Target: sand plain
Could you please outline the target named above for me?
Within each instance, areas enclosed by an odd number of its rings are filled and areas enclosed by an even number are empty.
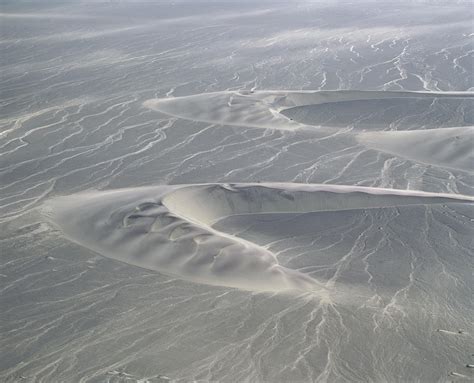
[[[302,2],[297,4],[241,2],[107,3],[46,2],[36,3],[5,1],[1,12],[0,227],[1,350],[0,379],[7,382],[368,382],[431,382],[472,380],[472,266],[473,246],[472,91],[472,10],[467,2]]]

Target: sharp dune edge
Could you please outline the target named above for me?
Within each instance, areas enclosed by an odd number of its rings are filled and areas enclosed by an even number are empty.
[[[0,308],[0,383],[171,383],[205,382],[242,383],[462,382],[474,379],[472,262],[474,251],[474,74],[472,66],[472,5],[463,0],[329,1],[282,2],[254,1],[6,1],[1,6],[2,38],[2,114],[0,118]]]
[[[328,286],[298,271],[281,266],[274,254],[252,242],[213,229],[212,225],[222,218],[243,214],[300,213],[382,208],[402,206],[474,202],[474,197],[426,192],[350,186],[282,183],[250,183],[246,184],[206,184],[163,186],[81,193],[52,199],[43,207],[43,211],[64,233],[68,238],[107,257],[144,268],[177,276],[183,279],[211,285],[218,285],[256,291],[285,291],[294,290],[317,293],[322,298],[328,294]]]
[[[473,100],[474,92],[362,91],[345,90],[333,91],[294,91],[276,90],[274,91],[230,91],[207,93],[189,96],[147,100],[143,106],[171,116],[208,123],[309,133],[315,136],[326,136],[334,133],[334,129],[322,123],[316,126],[303,123],[290,118],[286,114],[292,115],[300,107],[341,104],[341,109],[348,108],[348,102],[357,102],[356,110],[360,110],[364,101],[403,100],[410,103],[422,100],[436,101],[457,100]],[[350,131],[346,133],[356,142],[366,147],[420,163],[468,172],[472,172],[474,128],[469,126],[439,128],[436,120],[432,126],[423,126],[423,130],[404,131],[403,125],[393,131]],[[361,126],[369,128],[370,124],[365,125],[361,122]],[[403,106],[401,110],[403,116]]]
[[[460,98],[474,98],[474,92],[432,92],[410,91],[367,91],[347,90],[325,91],[305,91],[275,90],[273,91],[228,91],[204,93],[188,96],[151,99],[144,102],[144,106],[168,115],[196,121],[260,128],[269,128],[283,130],[308,129],[314,132],[314,126],[300,123],[290,119],[280,112],[297,107],[339,102],[386,99],[410,99],[437,98],[441,99]]]

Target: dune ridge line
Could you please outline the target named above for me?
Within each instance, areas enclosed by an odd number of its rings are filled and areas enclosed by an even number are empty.
[[[413,91],[372,91],[350,90],[317,91],[309,90],[304,91],[290,90],[271,90],[251,91],[241,90],[239,91],[226,91],[205,93],[176,97],[156,98],[147,100],[142,104],[146,107],[171,116],[201,122],[280,130],[309,130],[314,131],[314,126],[308,125],[294,121],[282,114],[284,110],[296,107],[346,101],[387,99],[400,98],[430,98],[434,97],[445,98],[474,98],[474,92],[467,91],[461,92],[435,92]]]
[[[227,233],[220,232],[212,227],[218,220],[232,215],[266,213],[300,213],[393,207],[400,206],[474,202],[474,197],[460,195],[354,186],[282,183],[209,183],[211,184],[168,185],[101,191],[92,191],[51,199],[43,207],[43,213],[71,240],[104,256],[147,269],[158,271],[190,281],[254,291],[300,291],[326,296],[329,287],[303,273],[280,265],[275,255],[267,249],[257,244]]]

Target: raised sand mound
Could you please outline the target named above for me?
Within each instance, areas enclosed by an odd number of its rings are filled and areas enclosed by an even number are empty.
[[[314,125],[331,126],[331,123],[324,124],[322,119],[318,121],[318,117],[323,111],[338,106],[338,114],[343,110],[356,107],[358,113],[367,108],[367,113],[379,111],[382,106],[389,108],[391,102],[401,105],[411,104],[416,101],[422,103],[426,109],[437,99],[440,103],[457,102],[467,102],[474,96],[474,92],[429,92],[363,91],[351,90],[329,91],[298,91],[276,90],[274,91],[227,91],[198,94],[189,96],[154,99],[148,100],[143,104],[147,107],[165,114],[194,121],[260,128],[267,128],[283,130],[309,130],[315,132]],[[300,122],[290,119],[291,116],[298,116],[298,111],[311,110],[309,106],[315,108],[315,113],[303,114]],[[341,121],[335,125],[347,127],[346,121]]]
[[[276,183],[257,184],[208,184],[163,186],[85,193],[52,199],[45,206],[45,212],[56,225],[72,240],[104,256],[148,269],[174,275],[187,280],[214,285],[219,285],[257,291],[277,291],[296,290],[320,293],[324,295],[327,291],[322,281],[316,281],[305,274],[279,265],[275,255],[261,246],[232,235],[215,230],[211,226],[220,219],[239,214],[264,214],[299,212],[337,211],[393,207],[400,206],[474,202],[474,198],[468,196],[349,186]]]
[[[147,100],[145,106],[165,114],[194,121],[235,126],[295,131],[313,137],[326,137],[334,134],[334,128],[345,128],[342,132],[349,141],[408,160],[462,171],[471,172],[473,160],[472,154],[473,136],[472,123],[473,119],[472,110],[474,92],[445,92],[369,91],[346,90],[334,91],[294,91],[277,90],[273,91],[230,91],[206,93],[182,97],[176,97]]]

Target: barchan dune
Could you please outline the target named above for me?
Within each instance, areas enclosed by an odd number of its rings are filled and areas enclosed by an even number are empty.
[[[473,156],[474,94],[472,5],[464,0],[246,1],[218,0],[23,1],[3,0],[1,5],[0,228],[0,383],[173,383],[204,382],[306,383],[401,382],[439,383],[474,380],[473,344],[474,164]]]
[[[255,184],[206,184],[152,187],[89,193],[55,199],[49,203],[48,214],[69,238],[105,256],[148,269],[159,271],[195,282],[258,291],[281,291],[296,290],[326,295],[330,286],[329,281],[317,280],[302,272],[281,265],[273,253],[254,242],[214,229],[213,225],[229,217],[248,215],[325,212],[393,208],[405,206],[472,202],[473,198],[467,196],[351,186],[283,183],[259,183]],[[194,121],[235,126],[289,131],[312,136],[331,136],[337,127],[346,127],[344,134],[348,140],[366,147],[415,161],[468,171],[472,160],[471,149],[472,127],[465,127],[472,119],[470,108],[473,92],[308,91],[277,91],[229,91],[147,100],[144,106],[165,114]],[[448,115],[444,128],[440,122],[440,112],[448,107],[455,107],[461,116],[460,127],[450,128],[453,119]],[[405,118],[407,107],[415,108],[410,119]]]
[[[347,113],[354,109],[359,113],[367,112],[369,115],[388,107],[393,109],[394,104],[403,107],[418,102],[427,110],[431,104],[439,103],[441,108],[449,101],[457,100],[467,102],[466,109],[471,105],[474,92],[440,92],[374,91],[343,90],[333,91],[294,91],[290,90],[243,91],[225,91],[199,94],[188,96],[151,99],[144,102],[144,106],[168,115],[191,120],[213,123],[260,128],[268,128],[284,130],[291,130],[298,129],[315,131],[312,125],[325,126],[331,126],[331,123],[318,122],[314,125],[314,120],[319,118],[322,112],[327,112],[331,108],[336,108],[340,118],[341,112]],[[379,125],[387,126],[387,116],[384,116],[384,125],[379,120]],[[340,121],[339,125],[346,127],[348,123]],[[371,121],[365,125],[370,125],[375,123]],[[473,113],[470,109],[465,113]],[[395,119],[396,116],[388,117]]]
[[[335,128],[345,128],[345,134],[348,139],[372,149],[413,161],[434,165],[446,168],[470,172],[474,158],[472,152],[474,132],[472,125],[474,120],[473,111],[474,92],[371,91],[344,90],[332,91],[302,91],[276,90],[274,91],[229,91],[206,93],[188,96],[151,99],[144,102],[144,106],[168,115],[190,120],[218,124],[246,127],[292,131],[317,137],[329,136],[335,132]]]
[[[44,206],[43,211],[64,233],[68,238],[104,256],[144,268],[163,272],[180,278],[205,284],[226,286],[255,291],[281,291],[296,290],[315,293],[324,298],[330,286],[323,281],[319,281],[301,272],[280,265],[275,255],[257,244],[212,228],[221,219],[237,215],[299,213],[358,210],[419,205],[473,203],[474,197],[426,192],[349,186],[283,183],[245,184],[207,184],[162,186],[84,193],[52,199]]]

